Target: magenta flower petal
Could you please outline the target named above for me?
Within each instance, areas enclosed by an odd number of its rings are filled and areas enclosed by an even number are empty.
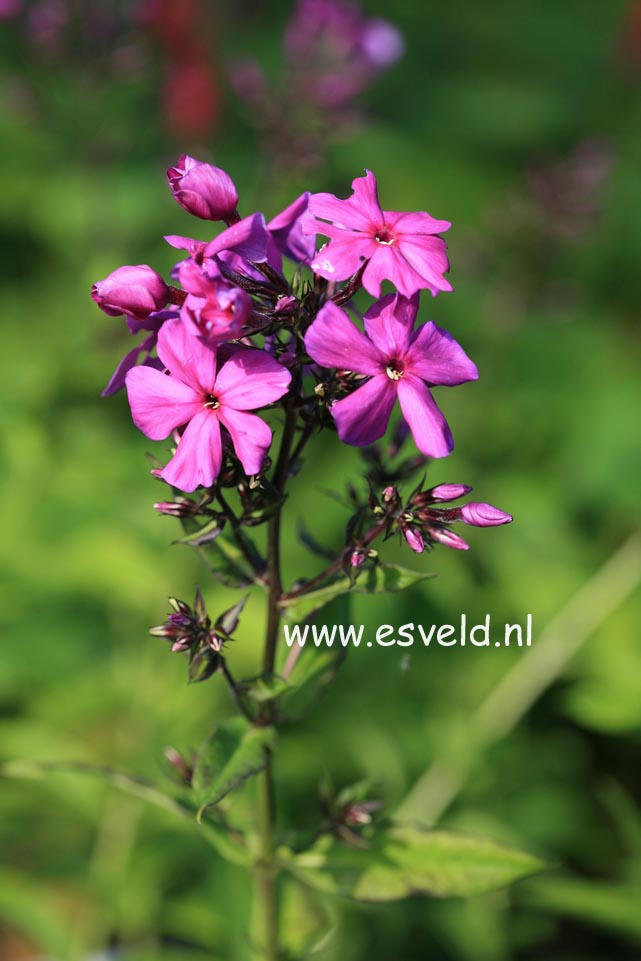
[[[201,409],[192,417],[181,438],[175,454],[160,475],[166,482],[185,492],[192,492],[199,486],[210,487],[219,472],[222,461],[222,446],[219,422],[215,412],[208,409],[203,409],[201,404]]]
[[[411,429],[416,446],[423,454],[436,458],[447,456],[453,449],[453,439],[448,425],[426,385],[412,374],[407,374],[397,383],[398,395],[402,412]]]
[[[461,519],[468,525],[484,527],[487,526],[497,526],[512,522],[514,517],[487,503],[476,503],[472,502],[465,505],[461,508]]]
[[[296,262],[308,263],[313,258],[315,251],[315,239],[303,233],[303,220],[307,214],[310,192],[305,192],[284,210],[273,218],[267,225],[267,229],[280,252]]]
[[[357,234],[349,234],[344,238],[333,240],[330,246],[326,245],[321,248],[310,264],[312,271],[326,279],[338,281],[349,278],[361,268],[365,260],[372,256],[374,246],[371,239]]]
[[[266,453],[271,443],[272,435],[271,429],[260,417],[242,410],[233,409],[222,404],[218,411],[219,420],[229,431],[235,451],[241,463],[246,474],[251,475],[260,473]]]
[[[385,247],[377,243],[363,275],[363,286],[373,297],[379,297],[383,281],[388,280],[396,287],[399,293],[408,298],[425,286],[423,278],[416,272],[402,255],[398,246]]]
[[[202,398],[193,388],[176,378],[168,376],[148,366],[136,366],[126,373],[126,385],[133,421],[140,430],[153,440],[165,439],[178,427],[184,424],[202,409]]]
[[[379,374],[383,368],[384,359],[373,343],[353,324],[344,311],[329,301],[320,310],[305,336],[305,344],[310,357],[323,367],[343,369],[367,375]]]
[[[411,367],[412,372],[424,380],[433,384],[453,386],[478,379],[478,371],[476,365],[472,362],[458,343],[449,333],[432,322],[428,322],[417,329],[407,355],[407,362]]]
[[[222,365],[216,379],[216,395],[224,407],[232,407],[237,410],[252,410],[276,402],[287,390],[291,380],[291,373],[270,355],[263,351],[249,348],[240,349],[233,353],[231,357]]]
[[[372,306],[364,316],[365,328],[368,336],[381,353],[385,354],[389,357],[396,355],[405,355],[409,348],[418,307],[418,301],[417,297],[409,299],[395,295],[387,295]]]
[[[385,433],[396,397],[396,384],[383,373],[373,377],[350,395],[335,403],[330,410],[335,420],[339,437],[343,442],[355,446],[366,446],[377,440]]]
[[[157,353],[162,362],[175,378],[206,395],[212,391],[216,382],[216,350],[203,343],[182,320],[177,319],[164,324],[158,335]]]
[[[447,248],[445,243],[440,237],[414,237],[410,240],[400,240],[397,249],[405,260],[407,265],[419,276],[423,279],[422,287],[427,287],[435,297],[441,291],[451,292],[453,289],[451,284],[441,275],[449,270],[449,262],[446,252]]]
[[[418,240],[418,235],[431,235],[443,233],[451,228],[451,222],[444,220],[437,220],[425,212],[391,212],[385,211],[386,222],[394,231],[401,240]]]
[[[266,228],[264,216],[260,213],[255,213],[245,218],[222,232],[204,247],[204,256],[210,258],[224,251],[232,250],[237,254],[252,262],[263,262],[267,260],[269,235]]]

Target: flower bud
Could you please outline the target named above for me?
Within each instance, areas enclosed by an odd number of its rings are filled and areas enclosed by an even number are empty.
[[[367,555],[365,551],[361,548],[356,548],[351,552],[350,557],[350,566],[353,568],[360,568],[364,563],[366,559]]]
[[[513,520],[512,516],[489,504],[485,503],[470,503],[465,505],[461,509],[461,519],[468,525],[483,527],[488,526],[498,526],[504,524],[509,523]]]
[[[434,527],[429,529],[429,536],[435,541],[437,541],[448,547],[458,550],[468,550],[469,546],[466,541],[448,528],[438,528]]]
[[[161,310],[169,299],[169,289],[160,275],[147,265],[122,266],[92,286],[91,297],[108,316],[117,316],[123,313],[143,322],[152,312]]]
[[[425,492],[426,495],[429,495],[431,502],[447,502],[457,500],[469,493],[473,489],[469,485],[459,484],[441,484]]]
[[[423,536],[418,528],[408,526],[403,529],[404,537],[412,550],[417,553],[421,553],[425,550],[425,545]]]
[[[381,496],[383,503],[388,504],[398,501],[399,496],[397,488],[391,485],[387,485],[382,491]]]
[[[238,195],[233,181],[225,171],[210,164],[200,162],[187,155],[182,155],[176,166],[168,169],[167,176],[172,193],[177,202],[189,213],[204,220],[219,221],[238,221],[237,211]]]

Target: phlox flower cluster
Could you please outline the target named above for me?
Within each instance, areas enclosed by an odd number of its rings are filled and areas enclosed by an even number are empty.
[[[478,378],[477,368],[458,341],[432,321],[418,323],[421,291],[434,295],[453,290],[445,275],[450,268],[442,235],[451,225],[425,212],[386,211],[379,203],[376,178],[370,170],[353,181],[351,196],[344,200],[327,193],[304,193],[269,221],[259,211],[240,217],[238,191],[228,172],[185,155],[167,172],[169,188],[178,204],[200,221],[222,223],[221,231],[204,239],[170,235],[165,241],[184,254],[167,282],[150,265],[121,266],[92,287],[92,297],[108,316],[124,314],[131,334],[146,334],[119,364],[104,393],[126,387],[134,424],[152,440],[171,440],[172,456],[156,474],[178,492],[211,491],[226,478],[243,478],[244,489],[270,491],[267,477],[275,408],[284,409],[304,442],[318,430],[334,428],[343,444],[367,448],[384,435],[395,410],[423,458],[445,458],[453,448],[452,432],[433,394],[434,388],[459,386]],[[435,541],[461,547],[447,525],[455,519],[480,527],[511,521],[509,515],[481,503],[436,514],[430,504],[468,492],[463,485],[441,485],[430,492],[415,492],[413,503],[403,506],[397,493],[382,496],[389,531],[399,530],[415,552]],[[361,287],[373,300],[361,319],[353,303]],[[284,269],[284,260],[294,262],[295,270]],[[395,291],[381,294],[384,283]]]

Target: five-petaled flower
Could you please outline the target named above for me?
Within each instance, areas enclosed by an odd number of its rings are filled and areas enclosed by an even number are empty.
[[[168,483],[185,492],[192,492],[200,485],[210,487],[220,471],[223,457],[221,427],[228,432],[236,455],[247,475],[259,473],[272,438],[272,431],[260,417],[248,412],[275,402],[288,390],[291,374],[266,352],[247,348],[229,348],[225,362],[218,366],[216,350],[200,341],[180,319],[163,324],[158,336],[157,353],[168,374],[142,365],[127,372],[126,382],[133,421],[152,440],[166,439],[178,428],[186,425],[174,455],[160,475]]]
[[[352,393],[333,404],[331,410],[341,440],[355,446],[368,446],[384,434],[397,396],[418,449],[427,456],[440,457],[448,455],[453,447],[451,432],[444,417],[431,395],[428,385],[458,385],[478,378],[477,368],[454,339],[431,321],[413,330],[418,307],[417,298],[410,300],[398,295],[388,295],[373,305],[365,315],[365,334],[360,331],[340,308],[330,301],[321,309],[306,334],[305,343],[310,357],[323,367],[347,370],[370,378]]]
[[[310,234],[319,233],[329,237],[329,243],[318,252],[311,264],[312,271],[329,280],[340,281],[353,275],[366,263],[362,281],[365,288],[372,296],[379,297],[383,280],[390,280],[401,294],[408,297],[423,289],[429,289],[434,296],[441,291],[451,291],[453,286],[442,276],[449,268],[445,241],[436,235],[450,229],[450,222],[435,219],[425,212],[408,213],[383,211],[378,200],[376,177],[367,169],[366,175],[352,181],[353,195],[344,201],[328,193],[312,194],[308,203],[309,216],[302,224],[303,231]]]

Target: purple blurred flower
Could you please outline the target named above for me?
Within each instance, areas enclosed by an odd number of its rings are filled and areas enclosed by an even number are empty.
[[[237,210],[238,196],[236,188],[230,176],[223,170],[210,164],[198,161],[187,155],[182,155],[176,165],[166,171],[172,193],[177,202],[189,213],[202,219],[215,221],[222,220],[235,222],[238,218]]]
[[[449,428],[431,394],[427,384],[453,386],[478,378],[477,368],[450,334],[430,322],[412,330],[418,307],[417,299],[410,300],[398,295],[388,295],[373,305],[365,315],[365,334],[358,330],[344,312],[330,301],[322,307],[306,334],[305,342],[308,353],[320,366],[347,370],[369,377],[367,381],[348,396],[334,403],[331,409],[341,441],[356,446],[368,446],[384,434],[397,396],[418,448],[426,456],[445,457],[452,451],[453,441]]]
[[[21,12],[22,6],[22,0],[0,0],[0,20],[5,19],[9,19]]]
[[[359,47],[365,59],[375,68],[379,70],[389,68],[400,59],[404,51],[404,44],[402,36],[398,30],[389,22],[380,18],[375,18],[365,21],[359,40]]]
[[[91,295],[93,299],[104,312],[110,316],[117,316],[124,313],[143,322],[151,313],[161,310],[169,300],[169,289],[160,275],[147,265],[121,266],[103,279],[92,286]]]
[[[374,297],[380,296],[381,282],[389,279],[403,296],[410,297],[419,290],[428,288],[434,296],[441,291],[451,291],[453,286],[441,275],[449,269],[445,242],[435,234],[448,230],[451,225],[448,221],[436,220],[425,212],[407,213],[383,211],[378,200],[376,177],[367,169],[365,176],[353,180],[353,195],[344,201],[328,193],[313,194],[309,201],[310,218],[302,222],[303,233],[320,233],[330,238],[329,243],[321,249],[311,263],[312,270],[328,280],[339,281],[347,279],[367,263],[363,276],[363,286]]]
[[[304,84],[303,94],[326,108],[337,108],[362,92],[378,72],[393,65],[403,53],[404,45],[401,35],[391,23],[378,18],[365,18],[358,7],[342,0],[300,0],[284,35],[284,50],[286,59],[301,70],[301,79]]]
[[[194,491],[200,484],[209,488],[218,475],[222,462],[221,426],[227,430],[237,457],[248,475],[260,472],[272,435],[264,420],[247,412],[277,401],[286,391],[292,376],[289,372],[264,351],[241,348],[234,350],[222,366],[217,366],[216,350],[207,346],[191,333],[182,321],[176,320],[164,325],[158,335],[157,354],[170,375],[145,367],[135,367],[127,373],[126,382],[133,419],[140,430],[153,440],[166,439],[176,428],[186,425],[175,454],[159,475],[168,483],[186,492]]]

